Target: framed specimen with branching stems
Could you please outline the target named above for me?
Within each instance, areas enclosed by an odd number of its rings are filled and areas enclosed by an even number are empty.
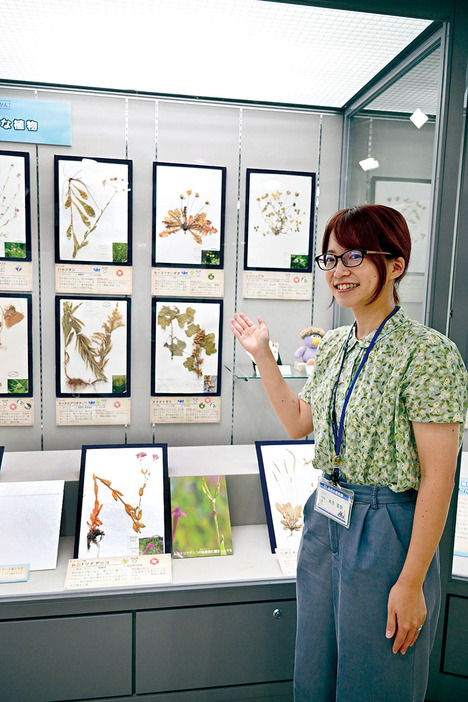
[[[278,171],[259,169],[246,169],[246,196],[244,270],[295,271],[312,272],[312,261],[315,190],[315,172]]]
[[[0,151],[0,260],[8,260],[31,261],[31,226],[30,203],[30,171],[29,152]]]
[[[128,397],[130,393],[130,325],[131,303],[130,298],[93,297],[94,298],[56,296],[56,385],[58,397],[82,395],[105,397]]]
[[[132,161],[102,158],[88,158],[56,155],[54,163],[55,177],[55,259],[57,263],[105,263],[123,265],[131,265],[132,258]]]
[[[170,494],[166,444],[128,444],[103,446],[87,445],[82,446],[76,535],[74,558],[96,558],[135,555],[156,555],[171,552]]]
[[[153,165],[153,265],[202,268],[223,268],[223,258],[226,167],[156,162]]]
[[[0,293],[0,396],[32,396],[33,389],[32,372],[32,294],[14,294]]]
[[[315,488],[323,471],[313,468],[313,460],[315,453],[315,443],[310,440],[300,440],[298,441],[256,441],[256,449],[266,514],[271,548],[274,554],[276,547],[298,549],[303,525],[303,508],[309,497]]]
[[[223,304],[222,300],[204,300],[187,298],[153,299],[152,320],[152,395],[221,395],[221,366],[222,322]]]

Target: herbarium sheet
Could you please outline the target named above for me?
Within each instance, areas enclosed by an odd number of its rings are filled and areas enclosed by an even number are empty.
[[[322,471],[313,468],[313,460],[315,453],[315,445],[313,441],[303,440],[299,441],[256,442],[256,448],[272,553],[277,548],[298,549],[304,521],[303,509],[307,500],[315,488]]]
[[[166,444],[131,444],[115,446],[82,446],[80,482],[80,491],[75,544],[75,558],[112,557],[130,555],[155,555],[171,551],[169,506],[170,502]]]
[[[56,380],[58,397],[83,394],[94,396],[119,396],[128,397],[130,393],[130,300],[126,298],[74,298],[56,297]]]
[[[312,268],[312,256],[315,186],[315,173],[246,169],[246,202],[245,235],[246,241],[244,263],[244,269],[311,272]]]
[[[223,258],[225,191],[226,167],[220,167],[166,163],[154,163],[153,176],[153,263],[157,266],[185,266],[222,268]]]
[[[196,299],[153,299],[153,346],[152,395],[219,395],[221,390],[221,354],[222,300],[204,301]]]
[[[22,152],[0,151],[0,260],[31,260],[30,202],[29,154]]]
[[[31,316],[32,298],[31,294],[19,294],[11,295],[0,293],[0,395],[25,396],[32,395],[32,320]]]
[[[56,262],[91,263],[116,263],[122,265],[130,264],[132,260],[131,234],[132,222],[132,162],[125,160],[55,156],[56,246]]]

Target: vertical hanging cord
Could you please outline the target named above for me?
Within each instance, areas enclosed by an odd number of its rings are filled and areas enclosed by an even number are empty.
[[[37,237],[38,281],[38,298],[39,342],[39,395],[40,417],[40,450],[44,451],[44,408],[43,385],[43,355],[42,351],[43,347],[42,312],[42,274],[41,251],[40,218],[40,205],[39,170],[39,147],[37,143],[35,147],[36,171],[36,199]],[[34,92],[34,99],[38,99],[38,93],[36,89]]]
[[[368,146],[368,153],[367,158],[371,158],[372,154],[373,129],[373,120],[374,119],[370,118],[369,123]],[[367,204],[370,199],[370,173],[368,170],[366,173],[366,193],[365,200]]]
[[[314,318],[315,284],[316,280],[315,273],[314,259],[315,259],[317,247],[318,220],[320,193],[320,180],[321,158],[322,137],[323,127],[323,114],[320,114],[318,148],[318,155],[316,179],[315,207],[314,216],[314,226],[312,248],[312,287],[311,310],[311,314],[310,323],[313,324]]]
[[[125,97],[125,159],[128,160],[129,146],[129,124],[128,101],[128,97]],[[125,424],[124,429],[124,444],[126,445],[128,442],[128,424]]]
[[[159,114],[159,101],[155,100],[154,109],[155,107],[154,118],[155,142],[155,147],[154,151],[155,161],[159,160],[158,159],[158,136]],[[156,426],[154,422],[152,425],[152,443],[155,444],[156,442]]]
[[[238,170],[237,193],[237,206],[236,229],[236,248],[235,269],[234,292],[234,312],[237,311],[238,283],[239,248],[240,246],[240,208],[241,186],[242,149],[242,135],[243,113],[243,108],[239,108],[239,131],[238,154]],[[236,378],[235,374],[236,354],[236,340],[233,335],[233,352],[232,361],[233,365],[232,372],[231,413],[231,429],[230,444],[233,445],[234,441],[234,417],[235,395],[235,382]]]

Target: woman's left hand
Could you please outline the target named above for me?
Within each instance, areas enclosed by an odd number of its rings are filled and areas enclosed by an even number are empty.
[[[388,612],[386,632],[386,637],[391,638],[395,635],[392,650],[395,655],[399,651],[404,655],[409,647],[414,645],[426,618],[427,611],[422,587],[403,584],[398,581],[390,591],[388,602]]]

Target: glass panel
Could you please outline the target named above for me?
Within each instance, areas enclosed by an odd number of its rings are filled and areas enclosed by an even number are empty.
[[[412,255],[408,271],[400,287],[401,304],[410,318],[424,322],[426,282],[430,249],[429,242],[431,227],[433,165],[435,154],[436,120],[438,112],[440,89],[440,48],[438,47],[351,118],[350,130],[349,167],[346,206],[368,203],[384,204],[399,210],[407,220],[412,238]],[[418,109],[425,123],[418,127],[412,122]],[[342,324],[351,321],[351,312],[343,310],[341,314]]]

